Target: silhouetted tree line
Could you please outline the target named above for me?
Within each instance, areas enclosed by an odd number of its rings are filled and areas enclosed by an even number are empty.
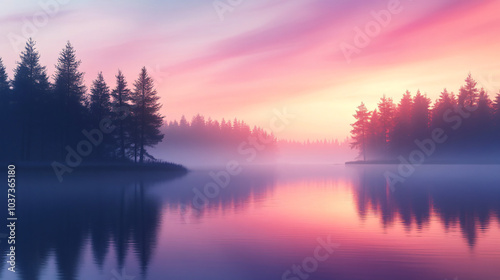
[[[154,159],[147,151],[147,147],[152,147],[162,141],[164,135],[159,131],[164,119],[159,112],[160,106],[153,80],[144,67],[131,89],[120,70],[116,76],[116,84],[114,88],[110,88],[100,72],[88,92],[84,82],[84,74],[79,69],[81,61],[77,59],[75,50],[69,42],[61,52],[56,65],[55,73],[50,80],[46,68],[40,64],[40,55],[35,46],[35,42],[31,39],[27,42],[14,71],[14,77],[10,81],[3,63],[0,58],[0,127],[2,134],[0,141],[0,159],[7,160],[35,161],[62,160],[73,151],[95,160],[117,160],[143,162],[148,159]]]
[[[360,157],[364,160],[394,159],[400,156],[407,157],[411,151],[422,148],[424,142],[427,146],[427,155],[437,159],[468,158],[491,158],[500,156],[500,93],[492,101],[483,88],[479,89],[476,81],[469,75],[465,81],[465,85],[460,88],[458,95],[444,89],[433,105],[430,99],[419,91],[413,97],[408,90],[397,105],[391,98],[383,96],[378,104],[378,108],[370,112],[363,103],[358,107],[354,116],[356,120],[352,125],[352,138],[351,147],[360,150]],[[440,139],[437,143],[430,144],[429,140]]]

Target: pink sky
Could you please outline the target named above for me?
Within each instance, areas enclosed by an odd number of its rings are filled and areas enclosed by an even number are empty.
[[[415,1],[408,0],[337,1],[311,0],[265,0],[243,1],[220,19],[211,1],[187,0],[182,2],[153,0],[139,1],[100,1],[42,0],[40,3],[62,1],[31,35],[37,41],[43,62],[51,75],[59,52],[69,39],[76,47],[88,85],[102,70],[109,84],[114,85],[114,76],[118,69],[123,69],[131,85],[142,66],[148,67],[156,81],[167,120],[177,119],[184,114],[189,118],[197,113],[217,119],[238,117],[253,125],[268,127],[274,110],[285,108],[296,117],[282,132],[276,133],[278,137],[302,140],[320,138],[343,138],[349,135],[350,125],[355,108],[363,101],[372,110],[383,93],[398,100],[407,89],[414,93],[419,89],[434,100],[444,87],[456,92],[469,72],[493,95],[500,89],[500,63],[497,59],[500,48],[500,18],[496,15],[500,8],[500,2],[493,0],[465,1],[461,0]],[[23,27],[37,15],[42,21],[46,13],[39,2],[29,4],[6,0],[0,12],[0,33],[5,37],[0,42],[0,54],[10,71],[18,59],[18,53],[9,39],[12,35],[23,36]],[[347,61],[340,47],[343,43],[354,45],[355,27],[363,28],[373,20],[372,12],[385,9],[394,1],[399,2],[401,12],[392,15],[390,21],[375,34],[368,45],[362,48]]]

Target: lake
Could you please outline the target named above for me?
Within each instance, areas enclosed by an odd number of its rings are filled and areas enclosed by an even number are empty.
[[[125,279],[224,280],[267,279],[410,280],[441,279],[456,280],[500,280],[500,165],[435,165],[421,166],[403,182],[390,189],[384,176],[385,171],[395,171],[397,166],[283,165],[255,167],[242,166],[232,175],[224,168],[210,168],[191,171],[186,176],[173,178],[156,174],[120,174],[74,173],[60,184],[53,174],[38,174],[18,172],[17,193],[16,273],[6,271],[7,238],[0,239],[2,248],[1,279],[93,279],[118,280]]]

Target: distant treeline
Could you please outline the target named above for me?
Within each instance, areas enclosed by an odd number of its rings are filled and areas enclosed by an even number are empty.
[[[243,121],[237,119],[231,120],[222,119],[221,121],[210,119],[198,114],[189,121],[183,115],[179,121],[176,120],[169,122],[164,129],[165,139],[162,144],[158,146],[157,154],[164,154],[176,162],[185,163],[195,159],[195,164],[205,164],[209,162],[216,163],[222,163],[229,160],[240,160],[244,162],[254,163],[263,160],[267,160],[275,157],[277,140],[273,133],[256,126],[252,128]]]
[[[253,138],[260,142],[270,142],[265,145],[275,145],[276,141],[276,137],[272,134],[259,127],[255,126],[252,128],[243,121],[236,119],[232,121],[223,119],[219,122],[218,120],[207,119],[203,116],[198,114],[188,121],[185,116],[181,117],[180,121],[175,120],[168,123],[165,131],[167,136],[165,141],[179,146],[186,145],[201,145],[209,147],[219,146],[222,147],[227,147],[228,145],[239,144],[243,141],[247,141]]]
[[[183,115],[179,121],[170,121],[163,131],[165,135],[164,141],[159,145],[156,153],[183,164],[196,164],[213,163],[224,164],[231,160],[236,160],[242,163],[266,163],[279,161],[284,162],[305,162],[310,163],[333,162],[342,162],[352,158],[353,153],[349,148],[349,140],[340,141],[336,140],[295,141],[285,140],[277,140],[273,133],[257,126],[251,127],[243,121],[237,119],[231,120],[222,119],[221,121],[210,119],[198,114],[189,120]]]
[[[84,84],[84,74],[79,71],[80,62],[72,45],[68,42],[58,58],[55,74],[49,79],[46,68],[40,64],[40,55],[35,47],[35,42],[31,39],[27,42],[14,71],[14,78],[10,81],[5,68],[0,58],[0,128],[1,132],[0,145],[0,161],[12,160],[31,161],[73,160],[77,157],[86,157],[96,160],[116,160],[140,162],[153,158],[146,149],[162,141],[163,136],[160,130],[164,118],[158,113],[161,107],[153,81],[144,67],[130,89],[123,74],[119,71],[116,77],[116,85],[111,89],[104,80],[102,73],[98,74],[89,91]]]
[[[398,104],[394,104],[393,99],[383,96],[378,104],[378,108],[369,112],[363,103],[358,107],[355,116],[356,121],[352,126],[352,140],[351,147],[359,150],[361,159],[366,160],[394,159],[401,156],[408,157],[414,150],[420,150],[427,157],[432,157],[436,159],[497,159],[500,155],[500,93],[493,102],[484,89],[478,87],[477,82],[469,75],[457,95],[444,89],[437,101],[432,106],[430,98],[418,91],[414,97],[407,91]]]
[[[278,156],[280,161],[292,163],[338,163],[347,161],[352,159],[353,155],[353,151],[349,148],[351,139],[347,138],[341,141],[336,139],[328,140],[330,139],[316,140],[298,141],[282,140],[278,141],[278,149],[279,151]]]

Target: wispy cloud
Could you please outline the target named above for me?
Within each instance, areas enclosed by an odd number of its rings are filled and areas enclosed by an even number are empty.
[[[401,0],[404,10],[348,65],[338,44],[353,39],[355,27],[362,27],[373,18],[371,12],[386,8],[389,0],[362,1],[280,0],[267,0],[246,1],[221,22],[210,1],[199,0],[169,1],[150,0],[142,1],[105,1],[89,0],[69,2],[48,25],[35,36],[42,54],[42,60],[51,72],[59,51],[69,39],[76,45],[88,83],[100,69],[111,84],[118,68],[122,69],[131,82],[142,65],[154,65],[156,69],[169,73],[169,79],[159,85],[167,118],[179,118],[183,113],[189,116],[199,112],[216,117],[242,115],[253,125],[264,121],[255,110],[291,105],[306,115],[309,123],[318,123],[314,133],[341,138],[347,134],[354,104],[364,99],[370,106],[381,93],[396,97],[406,89],[420,88],[432,97],[436,97],[442,87],[457,89],[468,71],[480,71],[484,69],[499,69],[500,63],[493,60],[500,43],[497,34],[500,24],[500,20],[496,14],[500,7],[500,3],[494,0],[464,1],[460,0],[418,1]],[[23,20],[39,9],[38,3],[22,4],[7,0],[0,15],[0,35],[22,28]],[[8,42],[1,40],[0,53],[9,68],[13,68],[17,58]],[[313,111],[314,104],[329,104],[332,110]],[[292,131],[288,136],[296,138],[304,137]],[[341,105],[330,100],[344,100]],[[337,127],[332,128],[334,119]]]

